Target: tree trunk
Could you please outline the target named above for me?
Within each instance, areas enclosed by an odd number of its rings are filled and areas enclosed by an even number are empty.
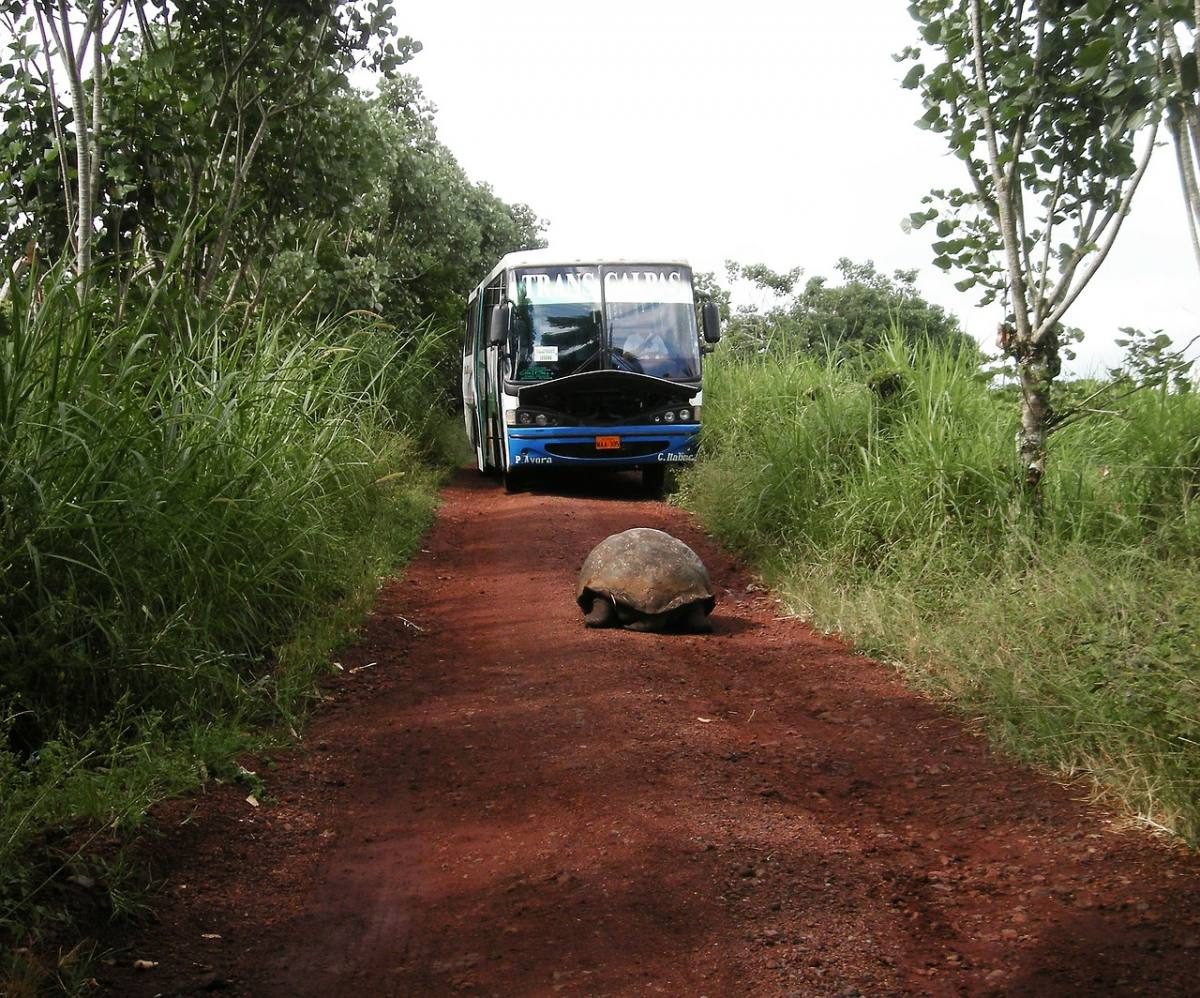
[[[1168,113],[1168,125],[1176,152],[1177,164],[1185,205],[1185,216],[1196,261],[1200,267],[1200,102],[1196,88],[1189,91],[1186,85],[1185,61],[1175,33],[1175,26],[1169,19],[1161,24],[1165,55],[1172,68],[1179,87],[1178,100],[1173,113]],[[1196,20],[1193,57],[1200,63],[1200,0],[1195,3]]]
[[[218,277],[224,259],[225,251],[240,206],[242,192],[253,162],[267,130],[269,114],[260,104],[259,108],[261,120],[248,148],[240,162],[235,161],[232,181],[218,233],[210,250],[209,262],[199,288],[201,296],[207,295]]]
[[[76,151],[77,190],[75,243],[76,275],[85,290],[91,263],[99,153],[93,146],[94,133],[98,129],[101,97],[102,39],[104,0],[95,0],[78,42],[78,52],[70,18],[71,6],[67,0],[58,0],[57,11],[53,9],[52,0],[46,0],[44,25],[50,30],[67,74],[70,91]],[[92,101],[92,122],[88,115],[88,95],[82,77],[82,69],[89,43],[95,46],[91,97]]]
[[[58,152],[58,161],[63,188],[67,241],[73,250],[75,244],[76,234],[75,209],[68,172],[68,152],[59,112],[60,103],[54,73],[54,55],[48,38],[42,8],[35,3],[34,7],[41,41],[46,60],[46,70],[50,101],[52,127]],[[49,14],[53,18],[53,10]]]
[[[62,23],[62,38],[59,45],[65,44],[64,58],[68,69],[76,147],[77,198],[76,235],[76,277],[85,282],[91,261],[91,239],[94,215],[90,180],[92,175],[90,133],[85,91],[75,53],[66,3],[60,0],[59,12]]]
[[[1196,263],[1200,267],[1200,181],[1197,177],[1191,154],[1188,130],[1181,122],[1171,122],[1170,129],[1176,152],[1177,164],[1185,205],[1185,217]]]
[[[1036,498],[1040,493],[1039,485],[1045,473],[1046,450],[1053,412],[1050,400],[1050,390],[1053,376],[1050,372],[1053,368],[1044,357],[1032,356],[1023,359],[1017,364],[1021,390],[1021,422],[1017,440],[1019,458],[1022,471],[1022,483],[1027,494]]]

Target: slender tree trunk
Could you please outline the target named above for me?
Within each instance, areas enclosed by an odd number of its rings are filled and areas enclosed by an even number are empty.
[[[1039,486],[1045,472],[1048,439],[1053,413],[1050,397],[1051,386],[1056,372],[1057,358],[1039,356],[1039,352],[1018,361],[1018,373],[1021,390],[1021,423],[1017,443],[1022,472],[1022,483],[1027,493],[1035,497],[1040,493]]]
[[[1177,165],[1185,206],[1185,218],[1197,264],[1200,268],[1200,90],[1186,91],[1185,86],[1184,57],[1178,42],[1174,24],[1166,21],[1160,27],[1166,58],[1179,86],[1178,101],[1173,113],[1168,115],[1168,124],[1176,154]],[[1195,7],[1196,22],[1193,57],[1200,66],[1200,0],[1196,0]]]
[[[91,153],[90,132],[85,93],[79,63],[76,56],[66,0],[59,0],[62,36],[60,40],[66,65],[70,87],[73,119],[76,141],[77,203],[76,230],[76,276],[84,281],[91,265],[91,240],[93,220],[93,207],[91,185]]]
[[[260,105],[259,109],[261,118],[253,138],[240,163],[236,163],[232,181],[218,233],[211,250],[211,255],[200,288],[201,295],[206,295],[214,283],[220,271],[229,237],[241,203],[241,195],[255,157],[266,133],[269,117],[267,111]]]
[[[1185,216],[1194,255],[1198,267],[1200,267],[1200,182],[1197,178],[1197,167],[1191,156],[1186,130],[1173,122],[1170,128],[1176,153],[1178,171],[1185,203]]]
[[[59,112],[59,100],[54,71],[54,54],[48,39],[43,13],[40,6],[35,5],[35,13],[46,63],[52,126],[58,152],[58,162],[63,188],[63,196],[68,244],[74,249],[76,233],[75,208],[69,180],[67,147]]]
[[[71,6],[67,0],[58,0],[57,16],[47,0],[46,21],[66,70],[70,92],[76,148],[77,191],[76,196],[75,238],[76,274],[85,288],[91,267],[96,185],[99,163],[98,155],[93,146],[94,129],[98,127],[101,96],[102,56],[102,37],[104,0],[95,0],[79,41],[78,53],[70,19]],[[94,77],[92,81],[92,116],[89,122],[88,96],[82,76],[88,43],[94,45]]]
[[[103,88],[103,0],[96,0],[96,7],[93,15],[95,27],[93,42],[93,60],[91,124],[88,185],[90,202],[89,229],[96,214],[100,169],[102,156],[101,119]],[[93,232],[89,231],[89,245],[92,241]]]

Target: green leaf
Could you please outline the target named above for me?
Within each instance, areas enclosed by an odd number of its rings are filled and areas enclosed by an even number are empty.
[[[915,89],[919,84],[924,74],[924,68],[923,64],[917,63],[911,67],[901,82],[902,89]]]
[[[1085,68],[1098,66],[1105,62],[1112,49],[1112,42],[1107,38],[1098,38],[1087,44],[1080,52],[1076,61],[1078,65]]]

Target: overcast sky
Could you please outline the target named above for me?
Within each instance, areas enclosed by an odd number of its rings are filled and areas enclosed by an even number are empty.
[[[410,67],[438,108],[439,135],[474,179],[489,182],[505,200],[526,202],[547,221],[550,246],[564,251],[671,252],[720,275],[726,258],[832,276],[837,258],[872,259],[883,270],[918,268],[923,294],[957,313],[971,333],[989,345],[999,316],[997,305],[983,310],[931,264],[929,229],[904,234],[899,224],[931,186],[967,186],[963,167],[945,153],[942,139],[911,124],[923,111],[916,94],[898,86],[904,70],[890,55],[918,39],[904,0],[873,0],[853,5],[752,0],[730,3],[613,0],[594,5],[528,0],[508,5],[460,0],[400,6],[400,29],[424,43]],[[1172,149],[1158,149],[1113,254],[1066,319],[1088,333],[1075,370],[1108,366],[1121,356],[1112,341],[1121,325],[1163,329],[1181,341],[1200,331],[1200,278],[1188,244]]]

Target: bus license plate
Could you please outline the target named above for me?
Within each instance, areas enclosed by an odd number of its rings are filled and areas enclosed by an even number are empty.
[[[597,450],[619,450],[621,446],[621,440],[620,436],[612,435],[595,436],[595,446]]]

